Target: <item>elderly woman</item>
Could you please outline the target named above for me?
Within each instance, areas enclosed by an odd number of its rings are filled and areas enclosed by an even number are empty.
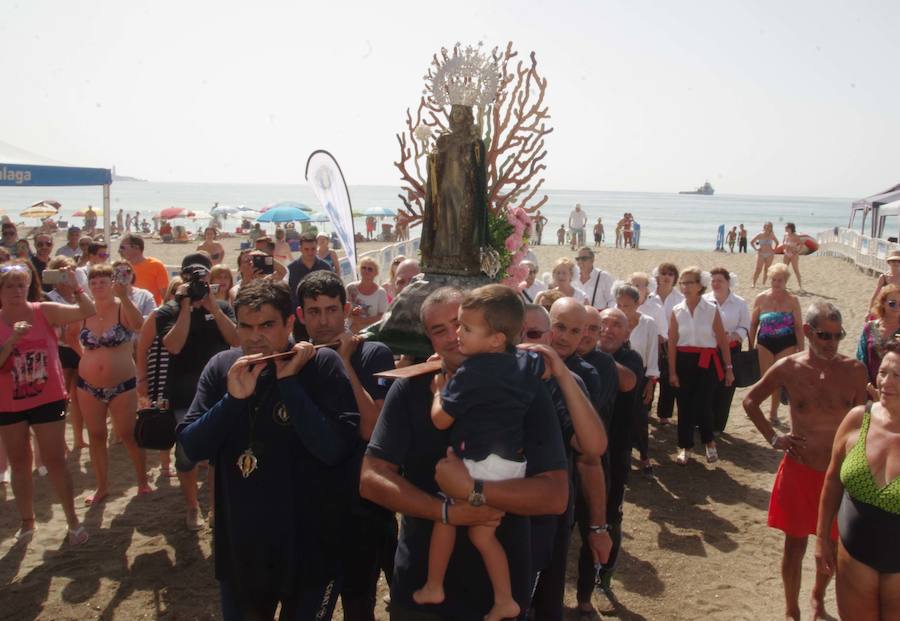
[[[718,306],[725,331],[728,337],[732,360],[741,350],[743,340],[748,336],[750,328],[750,316],[748,304],[745,300],[731,291],[731,274],[724,268],[718,267],[711,270],[711,292],[704,294],[704,298]],[[727,386],[721,382],[716,387],[713,406],[714,416],[714,431],[718,433],[724,431],[728,418],[736,386]]]
[[[749,243],[757,252],[757,256],[756,265],[752,280],[752,287],[755,288],[760,274],[763,273],[763,280],[762,285],[766,284],[768,270],[772,264],[775,254],[775,248],[778,244],[778,240],[773,231],[773,226],[771,222],[766,222],[763,227],[763,231],[755,236]]]
[[[676,398],[678,405],[678,440],[679,452],[675,462],[683,466],[689,462],[688,450],[694,445],[694,430],[699,426],[701,441],[705,444],[707,461],[714,464],[718,459],[713,430],[713,400],[717,383],[723,381],[729,387],[735,382],[728,339],[721,317],[715,304],[703,298],[706,287],[702,282],[702,271],[697,267],[687,267],[679,274],[679,285],[685,299],[674,307],[669,324],[669,383],[677,389]]]
[[[648,421],[649,407],[652,402],[655,387],[660,375],[658,365],[659,329],[655,319],[641,313],[638,309],[643,300],[640,291],[631,284],[622,284],[615,289],[614,294],[617,307],[624,313],[628,321],[630,347],[641,356],[644,372],[639,380],[638,388],[642,391],[643,406],[637,410],[639,415],[635,418],[632,435],[638,447],[640,455],[640,468],[646,475],[653,474],[648,452]]]
[[[35,521],[33,506],[32,454],[29,433],[34,433],[53,488],[62,505],[68,525],[68,541],[73,544],[83,543],[89,538],[75,513],[72,480],[65,462],[65,423],[66,391],[58,351],[58,340],[54,327],[81,320],[94,314],[94,305],[80,288],[75,287],[74,274],[67,268],[64,276],[72,288],[77,305],[48,302],[33,303],[27,300],[33,272],[22,263],[8,263],[0,267],[0,392],[0,438],[6,449],[12,473],[12,486],[22,525],[15,538],[25,543],[34,535]]]
[[[900,608],[900,499],[900,343],[892,341],[884,345],[883,356],[876,379],[879,401],[850,410],[837,431],[821,497],[817,522],[816,558],[818,571],[826,575],[836,574],[836,600],[841,619],[893,619]],[[840,542],[836,544],[833,538],[833,525],[836,516]]]
[[[378,264],[371,257],[365,257],[360,260],[358,266],[361,279],[347,285],[347,295],[351,310],[350,318],[351,322],[351,331],[357,332],[380,320],[388,307],[387,293],[375,280],[379,271]]]
[[[234,279],[230,268],[224,264],[219,264],[213,266],[210,272],[209,283],[211,287],[211,291],[215,299],[225,301],[231,303],[230,293],[234,285]]]
[[[394,282],[396,275],[397,268],[407,258],[403,255],[398,255],[389,263],[388,279],[382,282],[382,288],[384,288],[388,295],[389,304],[396,295],[395,291]]]
[[[150,493],[145,466],[145,454],[137,445],[134,438],[135,413],[137,409],[136,378],[133,341],[143,322],[143,317],[128,295],[128,285],[120,280],[114,281],[113,268],[106,263],[91,266],[88,275],[89,285],[98,313],[82,323],[78,336],[83,352],[78,371],[78,397],[85,423],[88,429],[91,461],[97,481],[96,491],[85,498],[85,504],[90,505],[100,502],[108,495],[107,412],[111,415],[113,430],[126,447],[136,472],[139,494]]]
[[[527,303],[533,303],[539,294],[546,289],[546,285],[542,282],[536,279],[538,268],[536,264],[531,261],[524,260],[519,264],[527,271],[525,280],[520,283],[518,287],[523,299]]]
[[[674,306],[683,301],[684,296],[674,287],[679,275],[678,268],[670,262],[663,262],[658,265],[654,272],[654,276],[656,280],[656,291],[650,295],[643,306],[659,308],[648,308],[646,314],[653,316],[659,321],[659,313],[661,312],[660,334],[664,337],[664,341],[668,340],[668,327]],[[659,350],[660,354],[659,367],[661,371],[660,384],[660,394],[657,403],[657,414],[660,425],[664,426],[670,424],[675,406],[675,391],[668,380],[668,356],[669,350],[667,342],[662,342]]]
[[[891,284],[882,288],[875,302],[872,306],[871,312],[876,318],[866,323],[863,329],[858,343],[856,357],[866,366],[869,382],[875,384],[885,344],[893,340],[900,331],[900,287]]]
[[[203,251],[209,254],[210,258],[213,263],[224,263],[225,251],[224,246],[216,240],[218,233],[217,228],[209,226],[204,229],[204,242],[197,247],[197,251]]]
[[[900,250],[893,250],[887,255],[886,261],[890,272],[881,275],[877,281],[876,287],[869,304],[869,308],[875,308],[877,300],[882,289],[889,285],[893,285],[900,286]],[[874,310],[870,316],[870,320],[874,318]]]
[[[767,272],[770,282],[770,288],[756,296],[751,314],[750,330],[748,336],[749,347],[751,351],[757,343],[761,374],[763,374],[778,360],[803,349],[803,320],[798,298],[788,292],[786,287],[790,274],[787,264],[774,264]],[[779,401],[779,394],[772,394],[769,420],[776,424]]]
[[[564,297],[571,297],[575,299],[580,303],[584,303],[587,297],[584,291],[575,285],[575,263],[567,257],[563,257],[557,261],[552,271],[552,281],[546,292],[539,293],[534,303],[541,304],[541,300],[547,291],[557,290],[561,292]]]
[[[330,248],[330,240],[329,236],[323,233],[319,233],[316,238],[317,247],[316,252],[317,257],[327,263],[336,274],[340,275],[340,266],[338,257],[335,251]]]

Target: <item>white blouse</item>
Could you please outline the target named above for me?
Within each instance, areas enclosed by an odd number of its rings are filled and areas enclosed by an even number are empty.
[[[714,348],[718,346],[713,328],[714,318],[718,312],[718,308],[715,303],[701,297],[692,315],[685,302],[678,303],[672,310],[678,327],[678,346],[686,346],[706,348]]]
[[[643,304],[640,305],[637,310],[642,314],[650,317],[655,321],[659,334],[665,342],[668,338],[668,319],[662,304],[658,298],[648,297]]]
[[[739,334],[741,341],[748,336],[750,327],[750,314],[747,302],[741,297],[731,292],[729,296],[722,305],[718,305],[713,292],[704,294],[704,298],[718,306],[724,329],[727,334],[734,333]]]
[[[629,341],[632,349],[640,355],[646,369],[645,377],[659,377],[658,358],[658,336],[659,332],[657,323],[653,318],[647,315],[640,314],[638,323],[629,335]]]
[[[678,304],[684,301],[684,296],[677,289],[673,289],[666,298],[664,302],[657,292],[647,298],[653,300],[660,304],[663,308],[665,313],[666,325],[668,325],[668,321],[672,314],[674,307]]]

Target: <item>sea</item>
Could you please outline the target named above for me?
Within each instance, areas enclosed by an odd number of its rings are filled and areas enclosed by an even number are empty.
[[[724,224],[727,229],[744,223],[751,237],[761,230],[764,222],[773,221],[776,234],[781,238],[786,222],[796,223],[798,233],[812,235],[824,230],[847,225],[852,198],[826,197],[769,196],[718,194],[710,196],[667,193],[567,190],[546,190],[548,200],[540,210],[549,220],[543,235],[543,244],[556,244],[556,229],[567,222],[574,205],[580,204],[590,220],[587,232],[589,239],[596,219],[601,217],[607,233],[607,245],[614,241],[615,224],[625,212],[630,212],[641,226],[640,247],[651,249],[714,249],[718,227]],[[119,181],[111,185],[111,210],[114,215],[120,208],[128,212],[140,211],[142,219],[170,206],[209,212],[215,203],[258,209],[277,202],[289,200],[305,203],[318,212],[321,208],[310,187],[305,185],[190,183]],[[46,199],[55,200],[63,204],[58,219],[81,224],[81,218],[72,218],[72,214],[92,204],[96,210],[102,203],[102,190],[98,187],[20,188],[7,186],[0,189],[0,212],[16,222],[37,225],[37,220],[20,218],[19,213],[31,204]],[[361,212],[370,207],[387,207],[398,211],[402,206],[399,187],[383,186],[349,186],[354,211]],[[192,229],[206,225],[205,220],[184,220],[183,224]],[[356,231],[364,231],[362,219],[355,221]]]

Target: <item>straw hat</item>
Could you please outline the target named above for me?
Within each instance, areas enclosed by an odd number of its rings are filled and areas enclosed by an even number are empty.
[[[887,262],[891,262],[900,261],[900,250],[894,250],[889,253],[889,254],[886,259]]]

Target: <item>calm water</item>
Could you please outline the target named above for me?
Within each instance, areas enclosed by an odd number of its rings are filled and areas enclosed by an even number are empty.
[[[724,195],[704,196],[652,193],[548,190],[549,201],[541,211],[550,221],[545,230],[544,243],[556,243],[555,230],[566,221],[575,203],[580,203],[591,220],[588,232],[598,217],[602,217],[608,234],[613,233],[616,221],[628,210],[641,225],[641,246],[649,248],[713,249],[719,224],[729,227],[743,223],[753,237],[767,219],[773,221],[777,236],[782,236],[784,222],[794,221],[800,233],[812,234],[836,226],[846,226],[851,199]],[[307,185],[216,184],[131,182],[117,182],[111,186],[111,210],[140,211],[143,217],[172,206],[209,211],[215,202],[257,208],[283,200],[301,201],[319,211],[319,204]],[[0,208],[15,221],[21,221],[17,214],[27,206],[42,199],[55,199],[62,203],[61,220],[91,203],[95,208],[102,204],[101,188],[20,188],[0,187]],[[400,188],[386,186],[351,186],[350,191],[354,210],[361,211],[369,207],[386,206],[395,209],[402,205],[397,197]],[[357,220],[357,230],[361,229],[361,222]]]

